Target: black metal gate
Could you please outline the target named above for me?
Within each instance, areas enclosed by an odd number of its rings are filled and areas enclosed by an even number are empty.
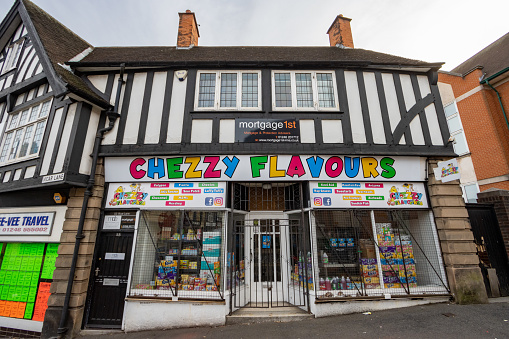
[[[489,283],[487,276],[487,268],[495,268],[499,284],[501,296],[509,296],[509,261],[496,215],[491,205],[477,204],[467,204],[467,208],[480,262],[481,269],[485,278],[485,283]],[[488,294],[491,295],[491,289],[488,287]]]
[[[306,240],[305,228],[300,219],[277,219],[264,216],[259,219],[246,220],[236,217],[233,228],[233,254],[229,254],[229,259],[233,256],[234,264],[229,266],[231,279],[231,293],[234,308],[248,307],[261,308],[293,306],[308,306],[308,293],[313,284],[311,266],[311,255]]]

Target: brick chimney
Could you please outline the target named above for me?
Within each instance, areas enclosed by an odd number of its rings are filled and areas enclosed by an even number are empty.
[[[334,21],[326,33],[329,35],[330,47],[336,46],[350,48],[354,48],[353,39],[350,24],[351,19],[345,17],[341,14],[336,17]]]
[[[196,19],[195,14],[189,10],[184,13],[179,13],[179,24],[177,42],[177,47],[186,48],[192,46],[190,45],[198,46],[198,42],[199,34],[198,25]]]

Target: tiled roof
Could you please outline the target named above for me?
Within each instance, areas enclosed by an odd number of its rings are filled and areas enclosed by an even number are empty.
[[[489,77],[506,68],[509,67],[509,33],[508,33],[489,45],[473,56],[452,70],[454,73],[464,74],[479,66],[483,66],[483,72],[486,72],[485,78]]]
[[[440,67],[443,63],[430,63],[422,61],[409,59],[363,49],[343,49],[335,47],[271,47],[261,46],[237,47],[205,47],[200,46],[189,49],[178,49],[174,47],[97,47],[86,57],[73,65],[86,66],[113,66],[122,63],[132,67],[139,66],[182,64],[207,64],[220,66],[226,64],[281,64],[285,65],[292,64],[296,65],[315,64],[347,64],[357,65],[361,64],[368,65],[390,65],[428,67]]]
[[[26,0],[22,1],[35,28],[46,53],[55,71],[62,80],[66,83],[69,90],[95,103],[105,106],[110,105],[106,101],[90,89],[80,78],[58,64],[63,64],[78,54],[82,52],[91,45],[70,30],[47,13],[30,1]]]

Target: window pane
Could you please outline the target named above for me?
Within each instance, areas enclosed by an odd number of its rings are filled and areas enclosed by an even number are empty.
[[[242,107],[258,107],[258,74],[248,73],[243,73],[242,76]]]
[[[19,156],[20,158],[26,156],[27,154],[28,149],[34,125],[31,125],[27,127],[26,130],[21,147]]]
[[[444,110],[446,117],[448,117],[456,113],[457,113],[457,111],[455,103],[453,103],[449,105],[445,107],[444,106]]]
[[[50,101],[48,101],[42,104],[42,106],[41,111],[39,115],[39,118],[46,117],[48,114],[50,105]]]
[[[311,74],[307,73],[302,73],[300,74],[298,73],[295,75],[296,79],[296,89],[297,107],[313,107],[313,94],[312,89]]]
[[[34,154],[38,152],[40,145],[40,144],[42,137],[44,126],[44,122],[39,122],[37,125],[35,133],[30,150],[30,154]]]
[[[468,148],[466,140],[463,132],[461,132],[459,133],[454,135],[455,142],[453,143],[454,151],[459,155],[464,154],[468,152]]]
[[[456,116],[447,120],[448,125],[450,133],[452,133],[458,131],[462,129],[462,126],[458,116],[456,114]]]
[[[41,105],[39,105],[32,107],[32,109],[30,115],[29,122],[31,122],[37,119],[38,113],[40,106]]]
[[[215,73],[201,73],[200,76],[199,94],[198,103],[198,107],[214,107],[215,93],[215,89],[216,77]]]
[[[11,146],[8,158],[8,160],[11,160],[15,158],[17,153],[21,138],[23,130],[16,130],[15,133],[12,145]]]
[[[476,203],[477,201],[477,197],[478,189],[476,184],[471,184],[473,185],[468,185],[464,186],[465,194],[467,198],[468,203]]]
[[[27,110],[29,109],[25,110],[21,113],[21,117],[19,122],[19,126],[21,126],[25,124],[28,117],[28,114],[29,110]]]
[[[286,73],[275,73],[275,93],[276,107],[292,107],[291,89],[291,85],[290,74]]]
[[[221,90],[220,103],[220,107],[236,107],[237,91],[237,74],[223,73],[221,76]]]
[[[332,74],[328,73],[322,74],[317,74],[317,83],[318,93],[319,107],[335,107],[334,90],[332,79]]]
[[[18,122],[19,117],[19,113],[15,113],[17,114],[12,115],[11,121],[9,125],[9,129],[16,127]]]
[[[2,149],[2,151],[0,155],[0,162],[2,162],[6,160],[7,153],[10,146],[11,141],[14,134],[14,132],[11,132],[6,134],[4,145]]]

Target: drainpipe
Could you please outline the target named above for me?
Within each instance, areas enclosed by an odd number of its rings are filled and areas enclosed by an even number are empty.
[[[500,94],[499,93],[489,82],[489,78],[484,80],[480,83],[485,83],[493,90],[494,90],[497,95],[499,103],[503,113],[505,119],[506,125],[509,131],[509,124],[506,112],[503,105]]]
[[[97,163],[98,159],[99,147],[104,134],[112,129],[117,119],[121,115],[117,113],[118,109],[122,86],[124,82],[123,79],[125,64],[121,64],[120,75],[118,80],[118,84],[115,103],[113,110],[109,110],[105,112],[109,122],[108,126],[99,130],[96,135],[93,152],[92,155],[93,159],[91,167],[91,171],[84,196],[75,243],[66,292],[65,298],[60,320],[59,327],[57,332],[61,338],[69,329],[65,326],[69,305],[78,255],[81,240],[85,237],[83,234],[83,230],[89,198],[92,194],[92,192],[95,182],[95,176]]]

